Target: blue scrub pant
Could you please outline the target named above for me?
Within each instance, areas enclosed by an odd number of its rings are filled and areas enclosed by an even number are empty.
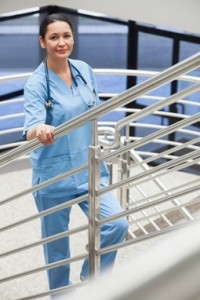
[[[68,228],[70,217],[70,212],[71,208],[66,208],[47,216],[41,218],[42,225],[42,238],[48,237],[52,235],[66,231]],[[101,226],[101,248],[123,241],[127,233],[128,227],[127,217],[125,217],[115,220]],[[54,241],[44,245],[44,251],[46,263],[50,263],[65,259],[70,257],[69,240],[69,236],[61,239]],[[70,284],[70,264],[65,265],[48,270],[48,276],[50,289],[62,287]],[[101,196],[100,203],[100,217],[105,218],[122,211],[123,210],[111,191]],[[35,198],[37,207],[39,211],[42,211],[80,196],[82,194],[77,194],[66,197],[54,199],[45,199]],[[101,271],[102,271],[113,266],[116,256],[116,250],[102,255],[100,261]],[[88,278],[89,274],[88,259],[86,259],[83,264],[80,276],[83,278]],[[88,202],[86,201],[79,204],[84,213],[88,216]]]

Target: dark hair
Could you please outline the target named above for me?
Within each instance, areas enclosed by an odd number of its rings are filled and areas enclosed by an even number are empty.
[[[61,21],[65,22],[69,25],[72,32],[73,34],[73,27],[71,23],[67,17],[63,14],[54,13],[54,14],[47,15],[42,21],[40,25],[40,28],[39,33],[42,38],[45,39],[45,36],[47,32],[47,29],[48,25],[57,21]]]

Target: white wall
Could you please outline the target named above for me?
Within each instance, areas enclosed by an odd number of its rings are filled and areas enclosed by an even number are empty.
[[[63,6],[68,8],[81,9],[102,13],[112,17],[116,17],[127,20],[128,19],[161,26],[166,26],[173,30],[173,29],[178,30],[180,29],[190,33],[200,34],[200,20],[199,16],[200,8],[200,0],[128,0],[124,0],[120,1],[112,0],[58,0],[11,0],[13,1],[5,0],[0,0],[0,13],[9,12],[38,6],[53,5]]]

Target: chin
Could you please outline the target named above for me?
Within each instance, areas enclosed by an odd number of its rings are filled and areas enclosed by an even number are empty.
[[[58,54],[60,55],[56,55],[55,58],[56,59],[67,59],[68,57],[68,55],[64,54]]]

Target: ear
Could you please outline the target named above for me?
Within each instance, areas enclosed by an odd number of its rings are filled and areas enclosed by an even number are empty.
[[[40,44],[43,49],[45,49],[46,48],[44,39],[40,36],[39,39]]]

